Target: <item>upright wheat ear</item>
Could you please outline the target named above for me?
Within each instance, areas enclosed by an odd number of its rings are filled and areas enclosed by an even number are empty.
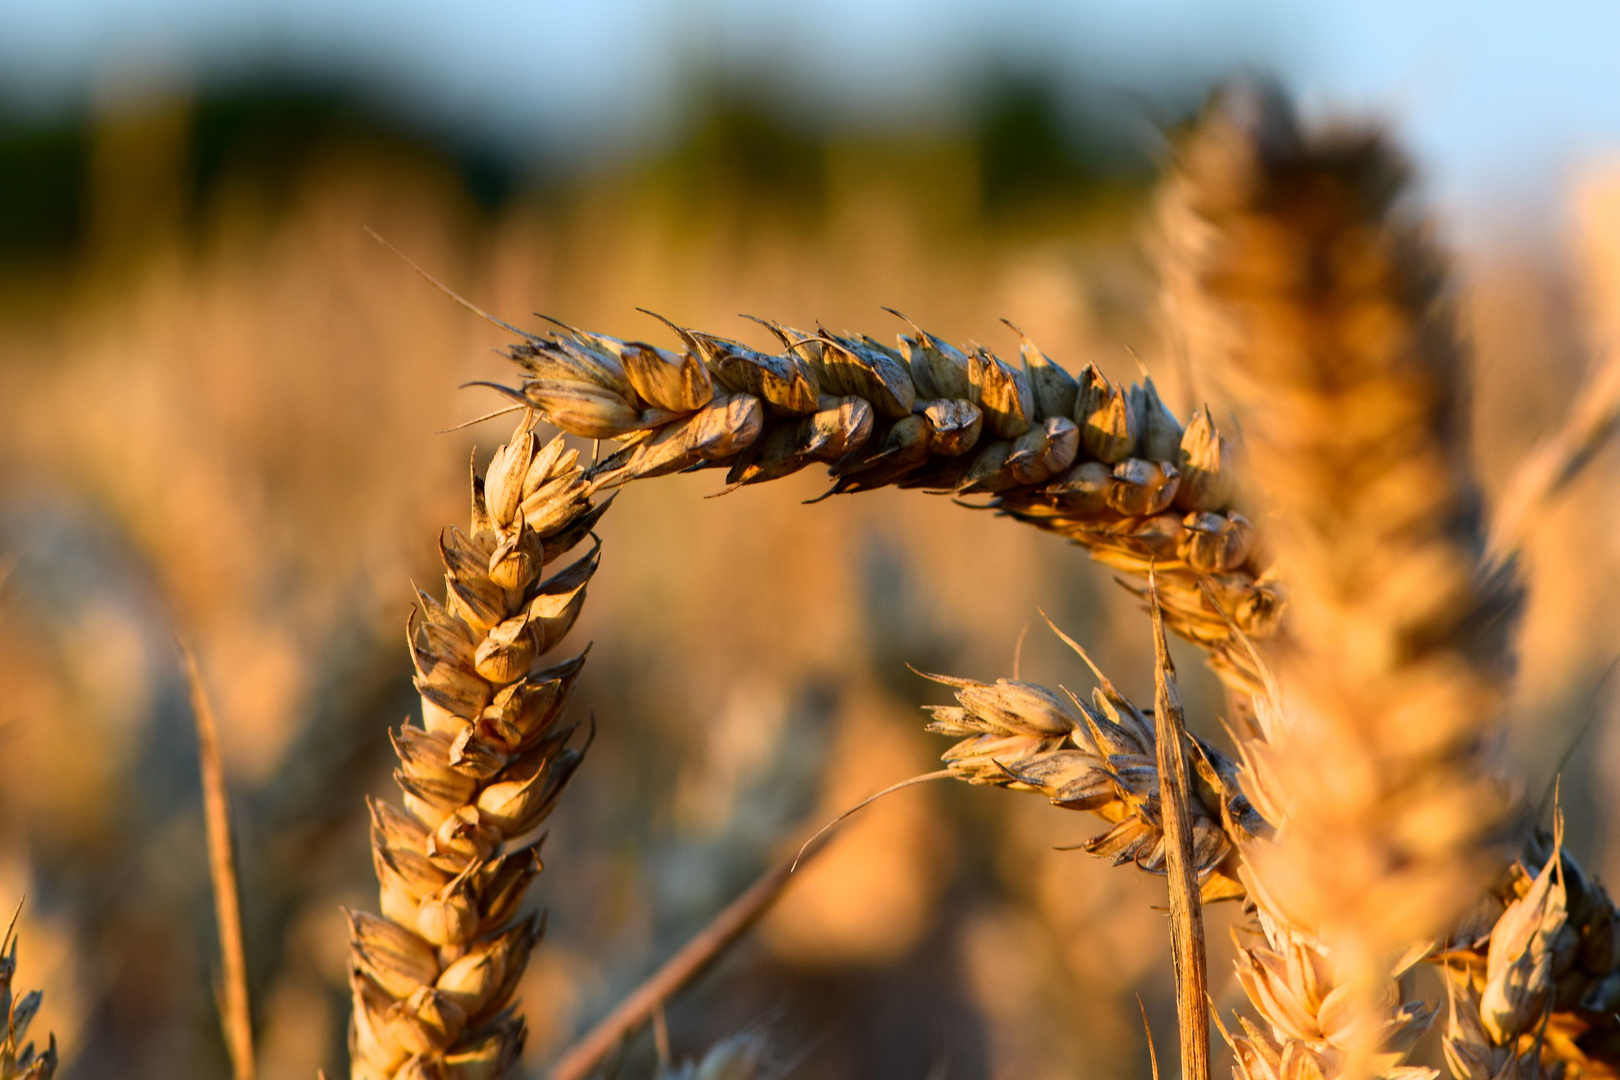
[[[1281,827],[1276,844],[1251,848],[1253,871],[1275,910],[1330,945],[1339,962],[1364,957],[1370,981],[1413,942],[1447,932],[1503,865],[1495,835],[1508,807],[1488,759],[1508,668],[1506,634],[1517,594],[1505,574],[1485,574],[1480,508],[1467,460],[1465,370],[1444,288],[1444,271],[1419,224],[1402,213],[1405,167],[1381,137],[1364,131],[1303,135],[1282,98],[1262,90],[1230,94],[1186,146],[1165,207],[1173,272],[1195,362],[1222,372],[1243,420],[1255,493],[1269,509],[1265,531],[1289,587],[1291,622],[1278,659],[1287,726],[1269,765],[1286,804],[1267,816]]]
[[[525,419],[509,442],[494,453],[483,482],[474,477],[470,533],[452,527],[439,540],[447,590],[443,603],[422,592],[409,621],[409,637],[423,713],[421,726],[405,723],[394,738],[404,811],[382,802],[372,804],[374,860],[381,888],[381,916],[351,913],[351,979],[354,1007],[350,1041],[353,1080],[494,1080],[511,1075],[526,1032],[510,1001],[539,932],[533,920],[510,922],[540,864],[538,830],[582,757],[561,719],[584,656],[538,670],[536,664],[572,627],[599,559],[594,551],[547,579],[541,568],[573,549],[586,537],[607,504],[594,506],[575,451],[565,450],[561,435],[542,448]]]

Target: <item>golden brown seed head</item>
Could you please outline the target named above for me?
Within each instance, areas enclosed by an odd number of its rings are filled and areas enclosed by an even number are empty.
[[[640,343],[627,343],[620,355],[627,378],[639,397],[651,407],[674,413],[687,413],[703,408],[714,396],[714,387],[708,371],[698,357],[689,353],[675,353]]]

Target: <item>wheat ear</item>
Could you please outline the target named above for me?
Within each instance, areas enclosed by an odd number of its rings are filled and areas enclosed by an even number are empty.
[[[52,1080],[58,1064],[58,1054],[54,1034],[50,1036],[48,1046],[41,1052],[36,1052],[34,1045],[27,1040],[28,1029],[42,1002],[42,993],[36,989],[19,998],[15,997],[13,985],[17,964],[18,935],[15,930],[20,906],[0,944],[0,1015],[5,1021],[5,1030],[0,1041],[0,1080]]]
[[[508,352],[527,374],[515,396],[564,430],[584,437],[621,440],[621,447],[592,470],[592,482],[602,488],[674,472],[721,467],[733,487],[777,479],[819,462],[830,468],[833,495],[892,485],[988,496],[991,508],[1070,538],[1100,561],[1141,580],[1155,564],[1167,627],[1209,650],[1218,673],[1245,693],[1257,686],[1250,657],[1232,638],[1233,621],[1256,640],[1272,635],[1282,606],[1281,596],[1263,578],[1249,521],[1234,507],[1231,451],[1206,408],[1183,425],[1162,402],[1151,380],[1129,387],[1112,383],[1090,364],[1074,378],[1026,338],[1017,368],[979,346],[965,352],[916,326],[892,348],[866,335],[811,333],[767,322],[783,351],[765,354],[728,339],[671,324],[683,347],[674,351],[568,327],[543,335],[527,335]],[[1211,592],[1230,615],[1226,617],[1207,597]]]
[[[1198,310],[1192,359],[1222,373],[1244,417],[1252,484],[1267,507],[1267,537],[1290,589],[1291,631],[1280,658],[1282,732],[1268,752],[1277,840],[1246,851],[1263,909],[1294,933],[1323,942],[1340,987],[1359,983],[1363,1005],[1385,1012],[1388,965],[1412,943],[1446,933],[1503,864],[1498,832],[1508,806],[1486,751],[1495,736],[1509,658],[1506,634],[1518,595],[1506,573],[1488,573],[1479,503],[1467,462],[1465,370],[1445,291],[1445,274],[1419,223],[1404,213],[1405,167],[1381,136],[1367,131],[1303,133],[1280,94],[1252,87],[1225,96],[1184,149],[1165,204],[1183,311]],[[1364,1013],[1350,1071],[1365,1073],[1387,1024]]]
[[[350,1042],[353,1080],[498,1080],[512,1074],[526,1031],[510,1002],[539,932],[533,919],[511,922],[529,882],[539,870],[539,829],[582,757],[561,717],[585,657],[536,668],[574,624],[598,561],[595,550],[547,578],[542,569],[583,542],[607,504],[594,505],[576,451],[565,449],[561,435],[542,447],[527,416],[510,441],[493,453],[485,478],[472,481],[472,521],[468,534],[452,527],[440,539],[447,594],[443,603],[420,591],[407,630],[423,709],[421,726],[406,722],[394,736],[404,808],[372,803],[374,861],[379,879],[381,916],[351,912],[351,980],[354,1003]]]
[[[1485,1080],[1514,1072],[1520,1077],[1560,1076],[1567,1080],[1611,1080],[1620,1075],[1620,914],[1602,884],[1587,874],[1563,847],[1557,835],[1536,832],[1498,884],[1488,908],[1457,931],[1450,949],[1437,958],[1444,965],[1452,996],[1446,1045],[1448,1063],[1459,1080]]]

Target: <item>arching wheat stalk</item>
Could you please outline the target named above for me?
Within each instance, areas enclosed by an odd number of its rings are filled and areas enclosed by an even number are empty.
[[[1141,580],[1157,564],[1167,627],[1208,649],[1217,672],[1245,693],[1258,685],[1249,654],[1232,638],[1232,621],[1257,640],[1273,635],[1282,597],[1261,575],[1249,520],[1234,507],[1231,450],[1206,408],[1184,425],[1164,406],[1151,380],[1130,388],[1109,382],[1093,365],[1072,376],[1025,337],[1018,368],[977,346],[967,353],[915,326],[891,347],[868,336],[804,331],[766,321],[782,351],[766,354],[726,338],[671,324],[683,347],[677,351],[567,327],[548,335],[526,334],[508,353],[527,372],[520,391],[508,391],[565,431],[591,438],[620,440],[621,448],[591,471],[599,489],[678,471],[723,468],[732,487],[770,481],[819,463],[829,468],[832,495],[892,485],[986,496],[998,511],[1072,539],[1105,564]],[[1207,597],[1213,592],[1230,617],[1225,618]]]

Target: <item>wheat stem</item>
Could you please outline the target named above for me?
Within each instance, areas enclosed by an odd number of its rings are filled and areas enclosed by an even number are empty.
[[[1178,1025],[1183,1080],[1210,1080],[1207,968],[1202,913],[1183,743],[1185,736],[1185,718],[1166,641],[1155,578],[1150,569],[1149,586],[1155,657],[1155,719],[1160,802],[1164,828],[1172,947],[1179,1021]]]

